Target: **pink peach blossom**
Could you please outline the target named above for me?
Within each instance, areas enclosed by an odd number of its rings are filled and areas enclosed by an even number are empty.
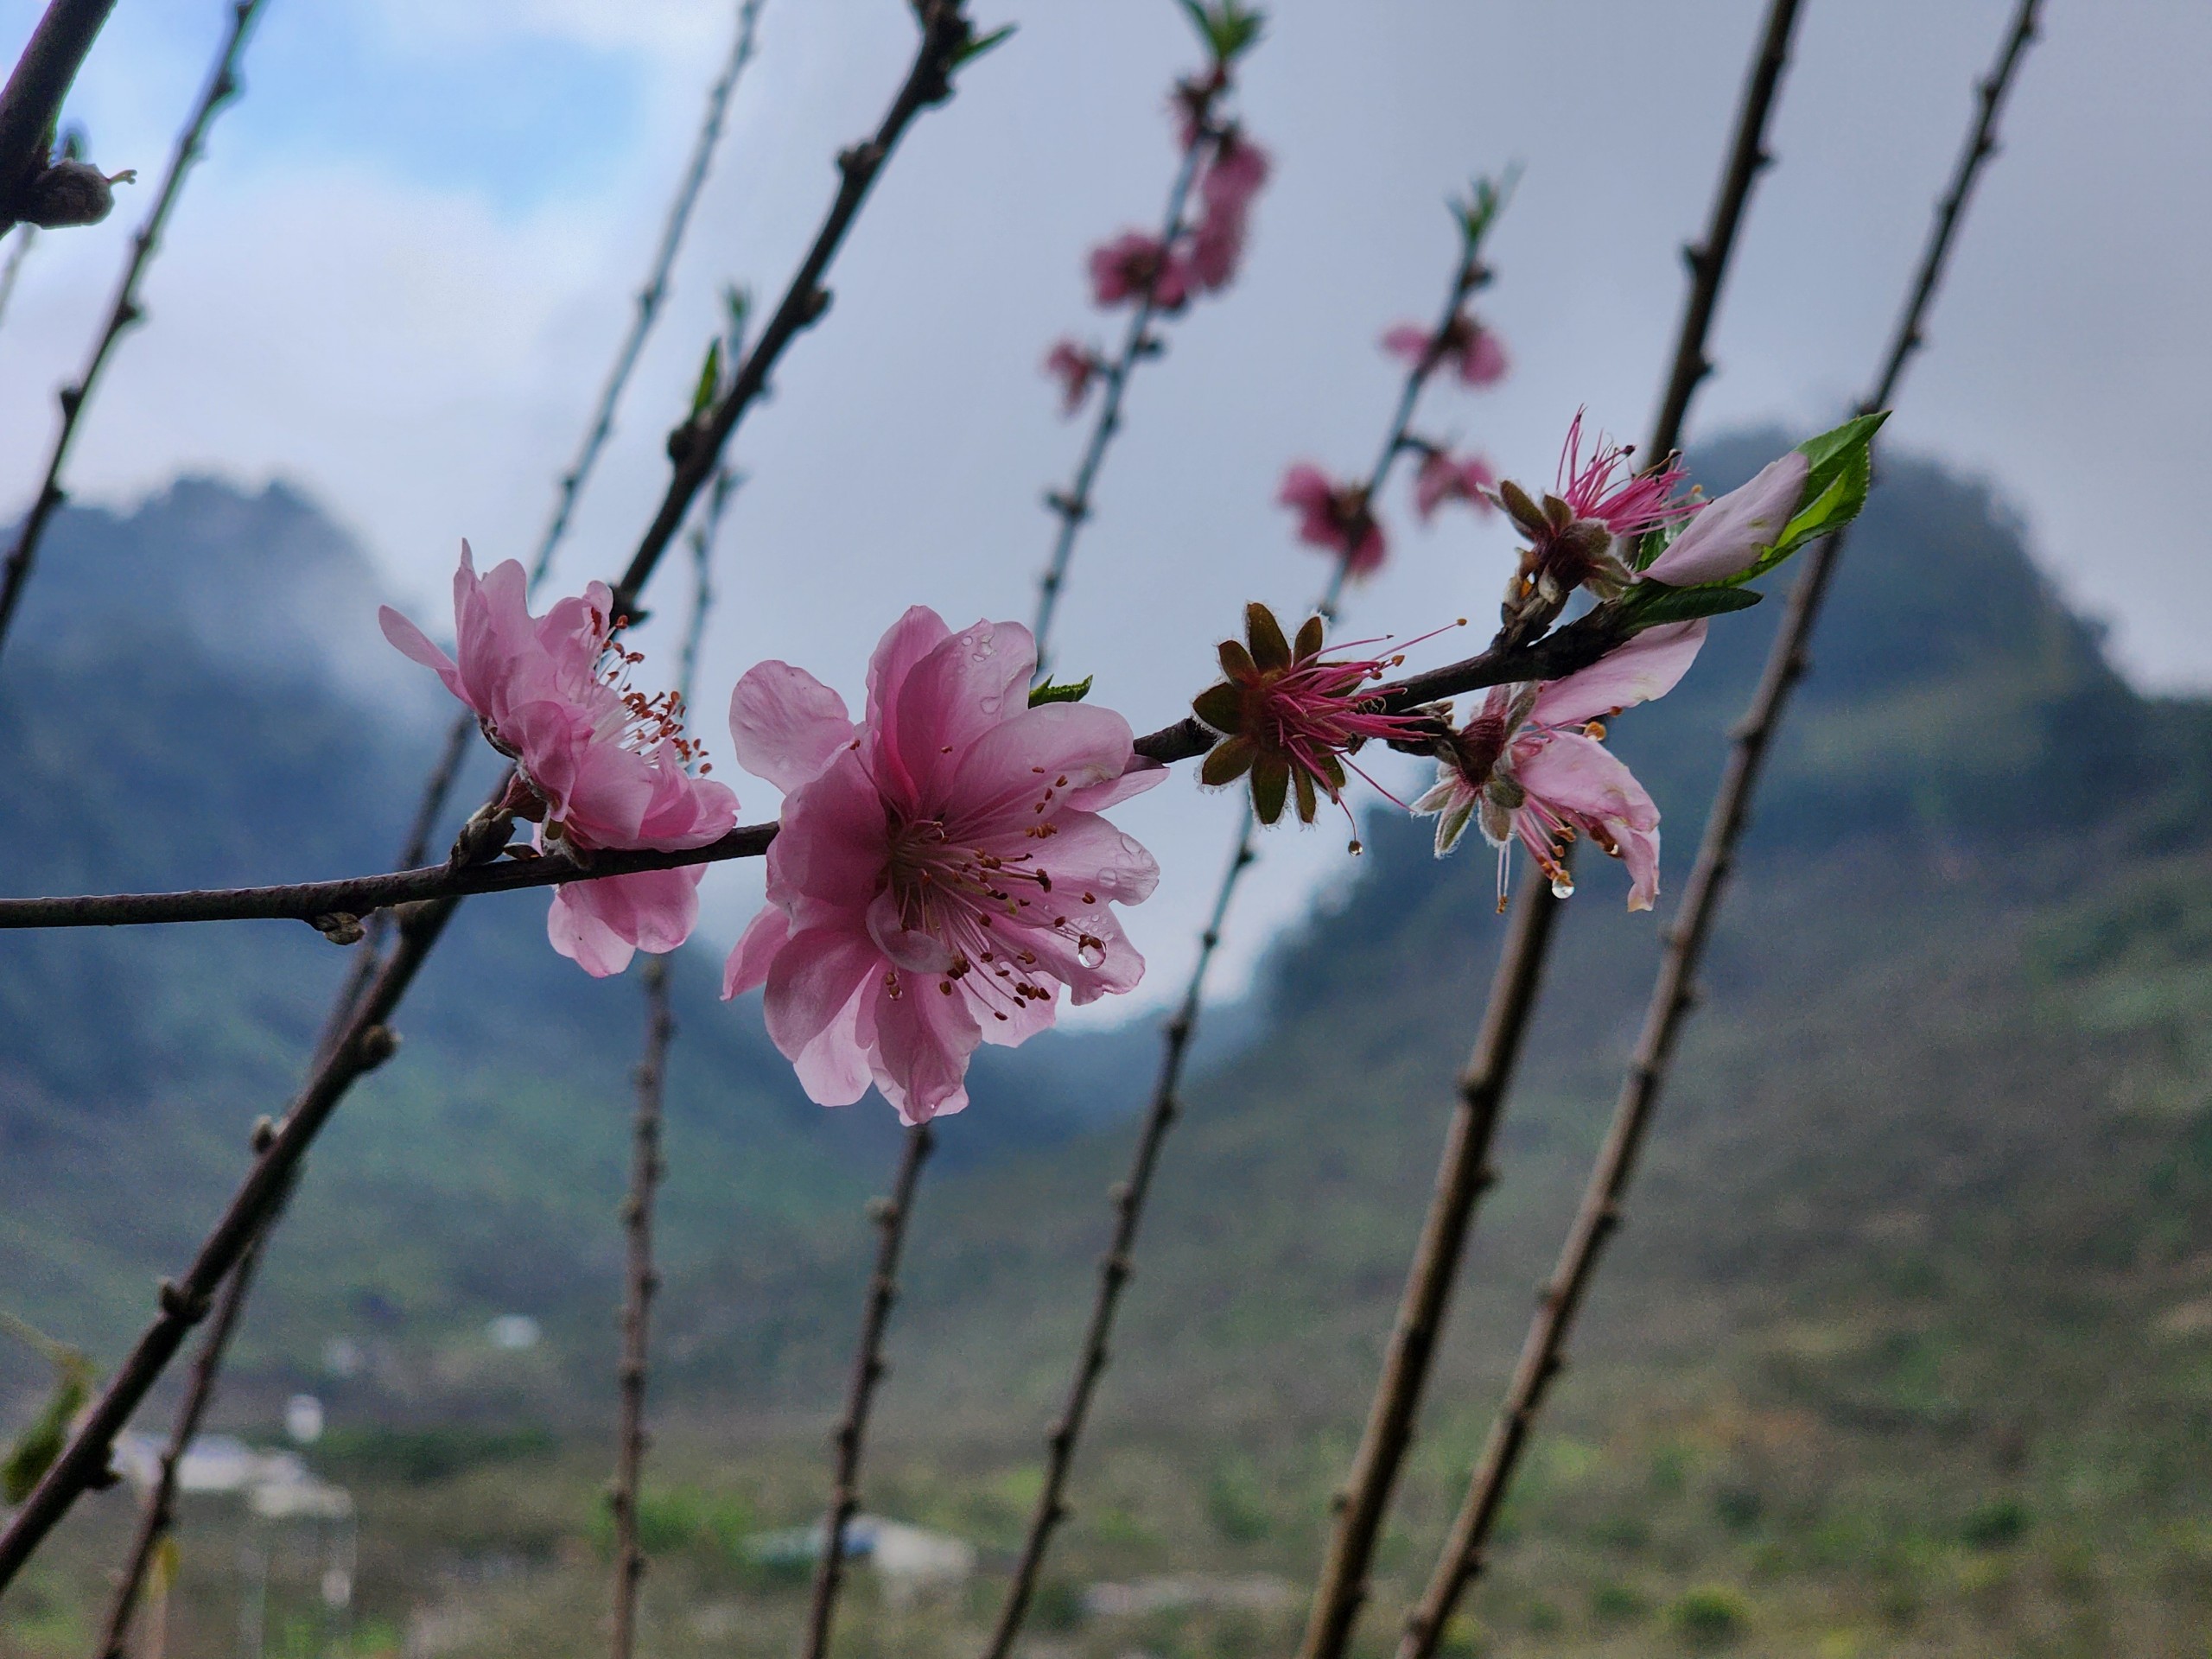
[[[1550,624],[1577,588],[1586,588],[1600,599],[1616,598],[1637,579],[1630,562],[1634,540],[1649,530],[1690,517],[1703,503],[1675,493],[1687,476],[1672,458],[1642,473],[1622,471],[1632,451],[1600,435],[1586,461],[1581,451],[1583,412],[1577,411],[1562,448],[1554,489],[1537,500],[1511,480],[1500,483],[1494,496],[1527,539],[1516,573],[1508,584],[1504,609],[1507,628],[1518,639]]]
[[[1382,343],[1384,351],[1404,359],[1411,365],[1422,362],[1434,346],[1439,364],[1449,364],[1462,385],[1471,387],[1488,386],[1503,378],[1510,367],[1500,338],[1468,312],[1456,314],[1446,326],[1440,342],[1425,326],[1410,322],[1395,325],[1383,334]]]
[[[785,791],[779,831],[766,856],[767,905],[741,938],[725,969],[725,998],[765,984],[766,1028],[811,1098],[825,1106],[854,1103],[874,1082],[909,1125],[963,1109],[967,1065],[979,1042],[1014,1046],[1052,1024],[1062,989],[1078,1005],[1135,988],[1144,967],[1110,906],[1144,899],[1158,879],[1152,856],[1100,814],[1165,775],[1135,760],[1129,725],[1116,713],[1083,703],[1027,704],[1036,648],[1018,624],[981,622],[954,634],[934,612],[917,606],[887,632],[871,659],[865,720],[854,724],[836,692],[787,663],[763,662],[743,676],[731,698],[731,730],[741,765]]]
[[[1202,291],[1217,291],[1228,286],[1236,275],[1248,237],[1251,204],[1268,178],[1272,162],[1268,152],[1233,128],[1224,136],[1198,187],[1203,210],[1190,238],[1189,268],[1194,285]]]
[[[542,619],[529,614],[526,577],[519,563],[505,561],[480,579],[466,542],[454,584],[457,663],[407,619],[387,606],[378,614],[386,638],[406,656],[429,667],[474,713],[492,747],[512,760],[526,798],[518,815],[539,821],[538,844],[562,842],[581,854],[620,849],[683,849],[711,842],[734,825],[738,799],[727,786],[692,774],[704,753],[683,734],[680,700],[672,692],[652,698],[627,687],[627,672],[642,658],[613,644],[610,590],[594,582],[579,597],[558,601]],[[602,878],[556,888],[548,932],[555,949],[597,977],[621,971],[636,949],[663,952],[682,943],[693,925],[702,867]]]
[[[1372,515],[1364,486],[1352,484],[1335,485],[1314,465],[1300,461],[1287,469],[1278,489],[1277,503],[1300,514],[1296,534],[1302,542],[1335,552],[1352,575],[1363,576],[1381,568],[1387,552],[1383,533]]]
[[[1083,405],[1091,385],[1103,367],[1096,353],[1071,339],[1064,338],[1054,344],[1044,362],[1044,372],[1060,384],[1063,416],[1071,416]]]
[[[1191,278],[1183,254],[1162,247],[1158,237],[1134,229],[1093,251],[1088,259],[1095,302],[1102,308],[1141,302],[1149,286],[1153,307],[1166,313],[1179,310],[1189,298]]]
[[[1477,454],[1457,458],[1440,449],[1430,449],[1423,454],[1414,478],[1414,490],[1416,515],[1424,522],[1431,520],[1442,504],[1453,501],[1463,502],[1483,513],[1497,510],[1489,493],[1497,482],[1497,474],[1488,461]]]
[[[1440,754],[1438,783],[1413,804],[1417,815],[1437,817],[1436,855],[1448,854],[1472,821],[1499,851],[1498,888],[1500,906],[1504,903],[1511,847],[1516,841],[1525,847],[1562,898],[1574,890],[1564,861],[1567,845],[1580,835],[1625,864],[1630,876],[1630,910],[1650,909],[1658,892],[1659,811],[1629,769],[1603,747],[1601,719],[1669,691],[1694,660],[1706,636],[1702,620],[1648,629],[1587,669],[1554,682],[1492,687],[1477,715],[1454,734]]]

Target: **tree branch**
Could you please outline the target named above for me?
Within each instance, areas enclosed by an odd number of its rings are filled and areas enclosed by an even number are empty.
[[[68,91],[111,10],[115,0],[51,0],[0,94],[0,235],[4,235],[21,216],[22,198],[48,164],[49,143]]]
[[[1510,1086],[1546,966],[1558,902],[1540,872],[1530,872],[1493,977],[1483,1025],[1461,1083],[1438,1175],[1351,1476],[1342,1493],[1301,1649],[1301,1659],[1341,1659],[1367,1598],[1374,1551],[1408,1448],[1478,1200],[1491,1183],[1490,1154],[1504,1096]],[[1681,320],[1673,366],[1648,454],[1655,462],[1675,448],[1690,399],[1710,367],[1705,351],[1710,326],[1752,182],[1764,160],[1764,143],[1798,8],[1797,0],[1771,0],[1760,43],[1739,106],[1733,142],[1719,181],[1706,244],[1690,263],[1693,279]]]
[[[1096,1388],[1106,1364],[1119,1302],[1131,1273],[1136,1236],[1166,1135],[1179,1110],[1179,1091],[1192,1041],[1202,1014],[1205,986],[1236,890],[1257,855],[1252,842],[1255,821],[1248,804],[1199,942],[1199,950],[1173,1016],[1164,1028],[1161,1061],[1141,1123],[1128,1174],[1109,1192],[1116,1216],[1111,1242],[1100,1263],[1097,1287],[1062,1414],[1047,1432],[1046,1473],[1009,1590],[987,1651],[987,1659],[1007,1659],[1027,1618],[1052,1536],[1069,1512],[1065,1494]],[[1423,389],[1442,359],[1441,346],[1434,345],[1410,366],[1365,489],[1367,500],[1376,501],[1407,445],[1411,422]],[[1478,239],[1464,239],[1433,339],[1440,343],[1468,295],[1487,281]],[[1350,566],[1340,559],[1315,609],[1333,620]]]
[[[454,912],[458,897],[439,897],[406,911],[399,920],[397,943],[371,979],[340,1030],[315,1064],[302,1094],[201,1245],[183,1280],[164,1288],[158,1313],[36,1489],[0,1533],[0,1593],[81,1494],[103,1478],[115,1440],[195,1324],[205,1317],[213,1292],[267,1218],[301,1157],[358,1077],[386,1058],[397,1041],[384,1023],[399,1004]],[[950,69],[969,31],[957,0],[919,0],[923,27],[913,69],[898,96],[896,134],[918,109],[949,96]],[[791,292],[814,291],[827,259],[820,239],[794,281]],[[830,213],[840,239],[859,204],[850,197],[851,168]],[[711,468],[741,409],[714,434],[702,460]],[[747,361],[758,384],[772,366],[765,339]],[[933,96],[917,100],[917,81]],[[797,330],[786,328],[779,337],[785,343]]]
[[[238,93],[238,66],[248,36],[266,0],[238,0],[211,74],[177,141],[152,211],[135,237],[102,332],[76,382],[60,391],[60,422],[39,491],[0,569],[0,647],[4,642],[48,521],[67,499],[60,477],[89,400],[106,362],[124,331],[144,318],[137,292],[145,269],[156,251],[189,168],[203,151],[206,134],[216,113]],[[67,0],[57,0],[48,18],[49,22]],[[4,138],[0,138],[0,156],[5,156]]]
[[[1565,1344],[1605,1243],[1620,1223],[1622,1204],[1670,1065],[1681,1024],[1695,1001],[1694,981],[1719,907],[1771,738],[1808,660],[1805,651],[1845,539],[1840,534],[1808,550],[1751,708],[1735,729],[1731,754],[1651,994],[1637,1047],[1624,1077],[1611,1126],[1555,1268],[1543,1292],[1502,1406],[1428,1587],[1408,1620],[1399,1659],[1428,1659],[1460,1595],[1483,1569],[1490,1532],[1549,1384],[1563,1367]],[[2038,0],[2020,0],[1995,68],[1979,90],[1979,111],[1942,203],[1919,270],[1866,410],[1889,406],[1906,363],[1921,344],[1922,323],[1941,277],[1965,204],[1993,144],[1996,115],[2035,30]]]
[[[664,1168],[661,1154],[662,1105],[667,1053],[675,1029],[667,992],[667,960],[657,956],[647,962],[641,975],[647,1009],[644,1052],[637,1071],[630,1189],[621,1208],[627,1244],[625,1300],[622,1313],[617,1472],[608,1497],[616,1532],[612,1659],[631,1659],[635,1650],[638,1595],[647,1563],[640,1541],[639,1512],[643,1461],[647,1442],[644,1420],[648,1367],[651,1302],[660,1283],[653,1257],[652,1220],[655,1195]]]
[[[897,1295],[897,1275],[919,1173],[934,1145],[932,1129],[925,1123],[907,1129],[891,1197],[870,1201],[870,1212],[879,1230],[878,1249],[849,1387],[845,1413],[834,1435],[835,1470],[820,1557],[812,1585],[803,1659],[825,1659],[845,1558],[845,1532],[859,1506],[859,1466],[875,1390],[888,1369],[881,1353],[888,1317]]]

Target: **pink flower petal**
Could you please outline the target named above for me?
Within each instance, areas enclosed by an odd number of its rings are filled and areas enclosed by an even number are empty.
[[[869,1085],[870,1070],[855,1029],[858,998],[874,984],[881,967],[881,958],[863,933],[834,927],[795,931],[775,957],[767,978],[764,1004],[769,1035],[780,1052],[798,1067],[800,1082],[811,1100],[822,1105],[844,1105],[858,1100]]]
[[[1677,683],[1696,657],[1706,638],[1707,621],[1702,619],[1647,629],[1588,668],[1544,685],[1531,715],[1538,726],[1573,726],[1615,714],[1624,709],[1662,696]]]
[[[736,760],[747,771],[788,793],[820,774],[852,741],[855,731],[842,696],[805,671],[772,659],[754,665],[739,680],[732,693],[728,719]]]
[[[963,996],[940,991],[941,981],[931,978],[904,980],[899,996],[880,989],[874,999],[876,1043],[874,1079],[906,1124],[912,1126],[963,1109],[969,1102],[963,1081],[968,1061],[981,1040],[981,1030]]]
[[[769,904],[755,915],[726,962],[721,995],[725,1001],[765,983],[775,957],[791,937],[788,918],[782,908]]]

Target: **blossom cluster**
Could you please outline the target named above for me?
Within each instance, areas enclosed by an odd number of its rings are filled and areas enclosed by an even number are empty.
[[[736,760],[783,794],[779,831],[767,849],[766,901],[728,960],[724,995],[762,988],[768,1032],[815,1101],[847,1104],[874,1086],[911,1124],[963,1108],[969,1060],[981,1044],[1015,1045],[1053,1023],[1063,995],[1077,1005],[1135,988],[1145,968],[1116,912],[1150,895],[1159,872],[1148,852],[1103,815],[1166,775],[1138,753],[1128,721],[1072,689],[1036,684],[1036,641],[1017,623],[981,620],[959,632],[921,606],[896,620],[874,648],[859,720],[836,690],[789,663],[759,663],[733,689],[728,720]],[[1604,721],[1671,690],[1697,656],[1710,617],[1754,601],[1741,583],[1856,513],[1875,416],[1808,442],[1715,502],[1683,491],[1677,466],[1624,473],[1625,452],[1599,439],[1586,456],[1578,416],[1548,493],[1500,482],[1494,493],[1529,541],[1509,582],[1494,651],[1545,625],[1577,588],[1600,601],[1575,627],[1600,644],[1575,673],[1491,688],[1463,723],[1446,703],[1411,704],[1385,682],[1408,647],[1363,657],[1364,640],[1329,656],[1318,616],[1288,636],[1266,606],[1247,607],[1245,638],[1220,645],[1221,679],[1192,701],[1211,743],[1201,781],[1249,788],[1259,819],[1313,822],[1324,798],[1338,806],[1370,742],[1435,757],[1438,781],[1408,809],[1436,818],[1440,856],[1475,825],[1498,851],[1501,903],[1512,848],[1521,846],[1564,895],[1572,843],[1586,839],[1627,867],[1631,909],[1649,908],[1658,894],[1659,813],[1648,791],[1604,745]],[[512,769],[493,812],[534,825],[531,856],[556,846],[582,868],[613,849],[700,849],[733,830],[739,803],[687,728],[681,696],[633,688],[639,664],[601,583],[532,616],[522,567],[511,560],[480,576],[465,543],[454,584],[454,653],[389,607],[380,620],[393,645],[435,672]],[[637,951],[667,952],[693,931],[703,862],[674,869],[588,875],[556,886],[547,924],[552,946],[595,976],[621,972]]]

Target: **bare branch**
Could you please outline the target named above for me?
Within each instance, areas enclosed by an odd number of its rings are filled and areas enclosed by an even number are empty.
[[[1510,1085],[1547,961],[1557,904],[1548,882],[1534,872],[1523,885],[1493,980],[1484,1020],[1460,1084],[1447,1142],[1351,1477],[1342,1493],[1301,1649],[1301,1659],[1342,1659],[1367,1597],[1374,1551],[1404,1459],[1479,1197],[1491,1182],[1490,1152],[1503,1097]],[[1759,47],[1739,107],[1733,141],[1719,186],[1707,241],[1691,262],[1692,282],[1681,321],[1673,369],[1648,454],[1656,461],[1674,449],[1691,397],[1710,366],[1706,353],[1708,331],[1752,181],[1764,157],[1764,143],[1798,8],[1797,0],[1771,0]]]
[[[1808,550],[1752,703],[1734,733],[1730,759],[1648,1004],[1644,1025],[1607,1135],[1557,1264],[1543,1291],[1507,1393],[1427,1590],[1408,1618],[1399,1659],[1428,1659],[1459,1597],[1483,1569],[1490,1532],[1549,1384],[1562,1369],[1566,1342],[1606,1242],[1620,1224],[1622,1203],[1667,1077],[1681,1023],[1694,1002],[1694,981],[1722,899],[1767,750],[1796,683],[1807,668],[1806,647],[1845,539],[1840,534]],[[2034,33],[2039,0],[2020,0],[1995,68],[1980,89],[1977,116],[1942,200],[1916,277],[1866,410],[1889,406],[1906,362],[1920,344],[1922,322],[1941,277],[1965,204],[1993,145],[1995,118]]]
[[[933,1133],[926,1123],[908,1129],[890,1198],[871,1200],[870,1211],[879,1230],[878,1249],[849,1387],[846,1411],[833,1437],[835,1470],[820,1557],[812,1585],[803,1659],[825,1659],[845,1560],[846,1530],[859,1506],[859,1466],[874,1393],[888,1367],[881,1355],[887,1319],[897,1296],[897,1275],[919,1173],[933,1147]]]
[[[238,94],[238,66],[249,35],[267,0],[238,0],[211,74],[178,140],[151,213],[135,237],[104,327],[77,381],[60,391],[60,422],[39,491],[17,533],[16,542],[0,570],[0,646],[3,645],[48,521],[67,499],[60,479],[86,408],[106,362],[124,331],[144,318],[137,288],[156,251],[188,171],[203,150],[206,134],[216,113]],[[56,0],[48,20],[68,1]],[[6,155],[4,132],[0,134],[0,158]]]
[[[200,1248],[184,1278],[163,1287],[158,1313],[40,1484],[0,1532],[0,1592],[82,1494],[104,1478],[114,1441],[195,1324],[204,1318],[215,1289],[266,1220],[304,1152],[359,1077],[389,1056],[397,1040],[385,1023],[399,1004],[458,904],[449,896],[410,907],[399,921],[397,943],[371,979],[340,1031],[318,1058],[300,1096]],[[957,0],[921,0],[923,29],[912,67],[875,143],[895,138],[921,110],[950,96],[950,73],[969,31]],[[858,209],[848,164],[846,182],[830,212],[836,236],[817,239],[778,315],[790,308],[792,295],[817,292],[829,257]],[[758,389],[775,360],[765,339],[747,361]],[[704,463],[712,468],[742,406],[705,446]],[[654,561],[648,562],[634,582],[640,585]],[[794,337],[796,327],[780,333],[781,344]]]
[[[0,95],[0,236],[22,217],[22,199],[48,164],[48,146],[68,91],[111,10],[115,0],[51,0]]]

